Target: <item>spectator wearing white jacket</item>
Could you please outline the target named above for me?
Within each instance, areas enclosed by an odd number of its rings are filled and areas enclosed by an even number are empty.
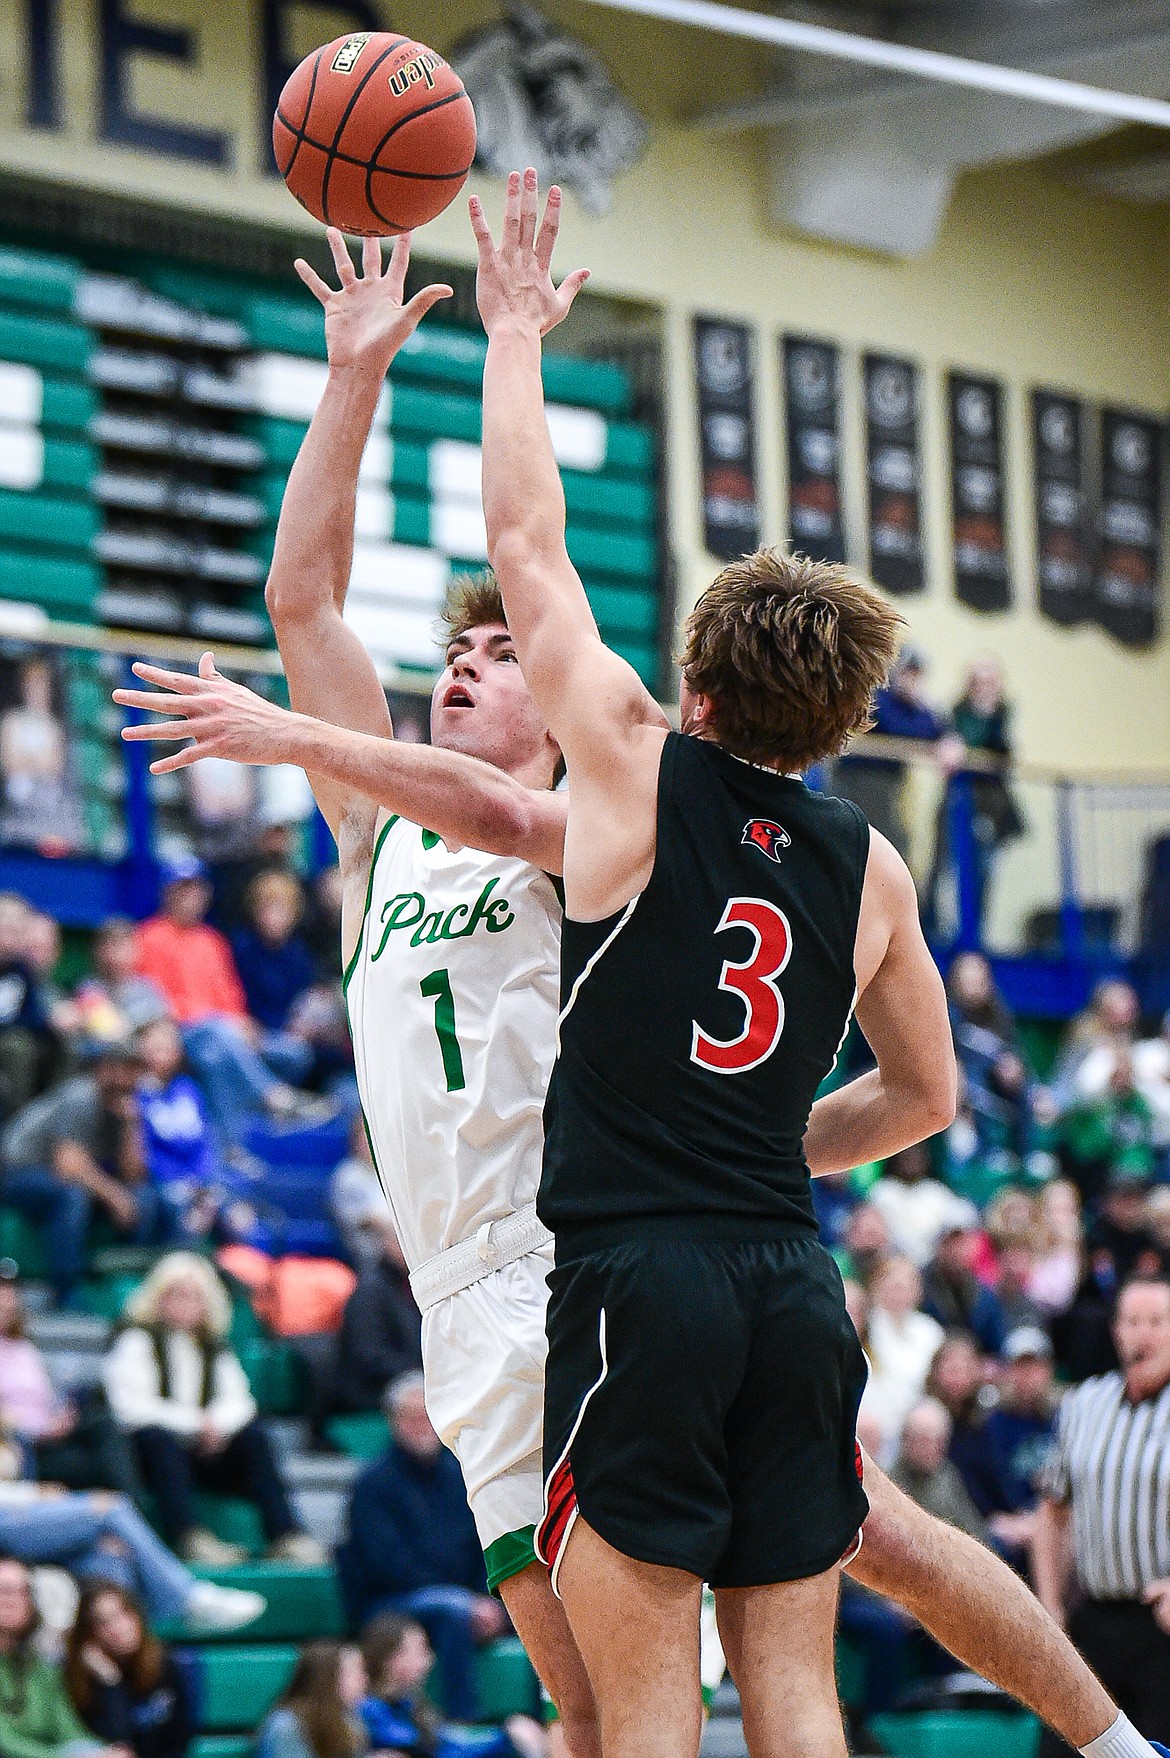
[[[943,1328],[931,1317],[917,1308],[922,1297],[922,1276],[906,1256],[890,1255],[872,1272],[867,1289],[870,1302],[866,1349],[871,1369],[867,1389],[866,1411],[881,1427],[883,1455],[888,1458],[896,1449],[906,1417],[922,1396],[929,1370],[944,1336]]]
[[[241,1364],[227,1340],[231,1314],[227,1295],[210,1263],[191,1252],[175,1252],[162,1259],[126,1304],[123,1326],[106,1359],[104,1373],[107,1398],[117,1421],[133,1437],[144,1482],[156,1500],[164,1537],[187,1561],[222,1566],[242,1561],[247,1553],[214,1537],[196,1518],[195,1493],[200,1488],[249,1499],[257,1506],[272,1557],[295,1562],[321,1562],[324,1553],[297,1526],[267,1433],[257,1419],[257,1407]]]

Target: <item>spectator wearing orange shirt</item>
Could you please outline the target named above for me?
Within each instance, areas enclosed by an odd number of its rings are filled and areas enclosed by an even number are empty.
[[[180,1026],[189,1062],[204,1090],[212,1122],[226,1151],[238,1145],[249,1121],[261,1110],[285,1117],[298,1111],[299,1096],[261,1054],[261,1034],[249,1014],[228,941],[205,921],[212,897],[205,866],[192,855],[171,863],[164,871],[161,910],[137,930],[137,971],[159,987]]]

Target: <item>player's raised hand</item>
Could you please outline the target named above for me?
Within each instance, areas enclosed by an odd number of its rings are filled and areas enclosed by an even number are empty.
[[[304,259],[296,259],[295,270],[324,308],[327,353],[331,368],[343,368],[358,365],[385,373],[398,350],[434,304],[453,295],[450,285],[430,284],[404,303],[405,282],[412,235],[408,232],[396,236],[388,264],[383,268],[379,239],[363,238],[361,275],[356,270],[343,235],[335,228],[328,228],[327,237],[341,286],[331,289]]]
[[[289,712],[217,672],[212,653],[206,652],[200,660],[198,675],[173,672],[137,661],[132,667],[136,676],[157,688],[141,691],[119,688],[112,693],[117,704],[170,717],[165,720],[129,725],[121,730],[126,742],[192,740],[183,750],[150,763],[152,772],[160,775],[187,766],[204,757],[215,756],[252,764],[280,763],[283,725],[289,718]]]
[[[543,218],[538,225],[539,203],[536,171],[530,167],[522,174],[514,172],[509,175],[500,246],[495,245],[478,196],[470,198],[469,209],[479,255],[476,287],[477,305],[486,331],[491,335],[494,328],[511,322],[534,327],[542,336],[562,321],[589,275],[589,270],[575,270],[556,288],[551,275],[551,261],[560,222],[562,197],[559,186],[550,187]]]

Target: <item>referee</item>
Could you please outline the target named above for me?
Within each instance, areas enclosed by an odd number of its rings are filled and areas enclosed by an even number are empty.
[[[1149,1740],[1170,1743],[1170,1280],[1134,1280],[1122,1287],[1114,1314],[1113,1335],[1121,1370],[1088,1380],[1067,1394],[1060,1412],[1056,1450],[1047,1473],[1034,1544],[1035,1590],[1050,1613],[1063,1624],[1067,1608],[1070,1635],[1136,1729]],[[1112,1747],[1092,1758],[1124,1758],[1131,1749],[1122,1722],[1102,1738]],[[1045,1734],[1044,1758],[1068,1751],[1052,1734]],[[1068,1596],[1072,1576],[1080,1591]]]

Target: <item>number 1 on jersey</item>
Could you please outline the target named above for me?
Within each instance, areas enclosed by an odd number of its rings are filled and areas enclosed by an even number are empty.
[[[420,991],[425,998],[434,998],[435,1029],[439,1044],[448,1093],[463,1090],[466,1085],[464,1067],[456,1030],[454,1001],[450,984],[449,971],[439,968],[420,981]]]
[[[747,960],[725,960],[718,984],[720,990],[737,994],[745,1007],[744,1029],[733,1039],[721,1040],[710,1037],[695,1020],[693,1027],[691,1059],[703,1068],[722,1073],[746,1072],[760,1065],[774,1052],[784,1028],[785,1008],[776,981],[788,962],[791,952],[791,931],[785,914],[774,904],[759,898],[734,898],[728,901],[715,932],[719,933],[736,926],[746,928],[755,938],[755,947]]]

